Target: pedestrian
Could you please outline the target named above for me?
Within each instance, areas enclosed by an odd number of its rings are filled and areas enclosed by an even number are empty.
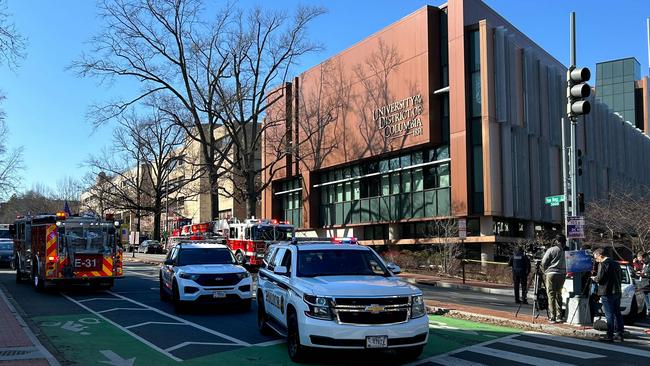
[[[606,256],[602,248],[594,250],[593,257],[599,264],[598,274],[594,277],[594,281],[598,284],[598,295],[600,295],[607,323],[607,335],[600,337],[600,341],[611,342],[616,339],[622,341],[624,332],[623,320],[620,309],[622,275],[620,265],[610,257]],[[616,338],[613,337],[616,331]]]
[[[641,289],[644,293],[645,302],[646,308],[646,316],[650,316],[650,253],[644,253],[643,259],[644,265],[640,274],[641,280],[645,282],[645,286]]]
[[[531,270],[531,264],[529,259],[525,254],[522,247],[517,247],[514,252],[509,261],[508,266],[512,267],[512,276],[514,284],[514,288],[515,302],[518,304],[522,302],[528,304],[527,298],[528,284],[528,276]],[[521,300],[520,302],[519,289],[521,286]]]
[[[562,290],[566,277],[565,245],[566,239],[563,234],[558,234],[554,241],[554,245],[547,249],[543,256],[541,263],[541,267],[545,276],[545,282],[548,298],[550,315],[549,322],[554,323],[558,323],[563,322],[562,313]]]

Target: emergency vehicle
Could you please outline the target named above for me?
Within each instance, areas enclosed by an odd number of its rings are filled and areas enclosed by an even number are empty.
[[[235,255],[235,258],[239,264],[246,264],[252,266],[257,266],[261,265],[269,245],[278,242],[283,242],[292,239],[295,235],[295,229],[289,222],[276,220],[256,219],[247,219],[243,222],[239,222],[235,220],[221,223],[221,228],[214,227],[217,230],[223,230],[227,235],[227,243],[229,247]]]
[[[123,276],[122,249],[119,245],[120,241],[119,222],[111,222],[92,217],[68,217],[61,212],[56,214],[30,216],[17,219],[13,227],[14,239],[14,263],[16,270],[16,281],[20,282],[29,278],[38,292],[50,284],[86,283],[96,287],[111,288],[115,279]]]

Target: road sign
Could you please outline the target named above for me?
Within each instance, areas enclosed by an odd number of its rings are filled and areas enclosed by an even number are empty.
[[[458,222],[458,231],[459,239],[461,240],[465,240],[467,236],[467,223],[466,219],[459,219]]]
[[[585,239],[585,221],[583,216],[568,216],[566,220],[567,235],[567,239]]]
[[[591,272],[593,264],[592,258],[587,251],[581,250],[577,250],[573,251],[565,251],[566,270],[573,273],[580,272]]]
[[[559,206],[561,202],[565,201],[565,199],[564,195],[554,195],[556,196],[551,196],[545,197],[545,203],[550,205],[551,206]]]

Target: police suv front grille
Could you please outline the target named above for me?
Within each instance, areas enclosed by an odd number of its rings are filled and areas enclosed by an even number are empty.
[[[411,304],[409,297],[388,297],[384,298],[334,298],[334,313],[338,322],[342,324],[373,325],[378,325],[393,324],[407,322],[410,316]]]
[[[376,314],[369,312],[338,312],[338,318],[340,323],[355,324],[374,325],[400,323],[407,321],[409,313],[406,309],[399,311],[395,311],[381,312]]]
[[[335,302],[337,306],[366,306],[375,304],[380,305],[405,305],[409,303],[409,297],[389,297],[385,298],[336,298]]]
[[[236,284],[240,281],[237,274],[203,274],[195,281],[202,286],[231,286]]]

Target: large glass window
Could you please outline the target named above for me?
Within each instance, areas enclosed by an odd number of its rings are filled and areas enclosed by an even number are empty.
[[[302,182],[301,178],[298,178],[281,182],[275,190],[275,196],[280,200],[282,213],[281,220],[288,221],[297,227],[302,225]],[[326,202],[330,201],[332,199],[333,191],[327,187],[322,187],[320,195],[322,200]]]

